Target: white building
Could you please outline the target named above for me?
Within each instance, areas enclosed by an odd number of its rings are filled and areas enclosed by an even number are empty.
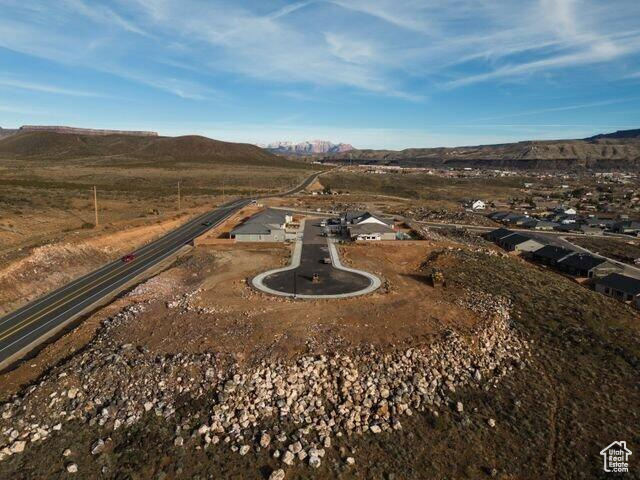
[[[384,219],[368,212],[348,212],[341,217],[341,225],[345,228],[347,233],[352,240],[370,241],[371,240],[396,240],[396,234],[393,220]]]
[[[471,206],[472,210],[476,211],[477,210],[484,210],[486,207],[486,203],[481,200],[474,200],[471,204]]]

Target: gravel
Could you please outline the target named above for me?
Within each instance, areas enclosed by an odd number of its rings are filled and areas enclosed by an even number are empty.
[[[371,348],[360,353],[304,356],[294,361],[265,362],[250,368],[226,364],[214,354],[155,355],[136,345],[115,343],[110,333],[113,328],[129,321],[145,309],[145,304],[136,304],[104,322],[101,330],[89,346],[64,364],[54,368],[21,395],[0,406],[0,460],[21,452],[31,443],[40,442],[72,421],[101,426],[107,431],[135,424],[146,414],[169,419],[175,417],[176,400],[185,395],[212,400],[207,422],[182,418],[174,440],[175,448],[192,443],[199,447],[225,441],[215,448],[229,448],[244,456],[253,446],[269,450],[287,466],[303,461],[313,468],[319,467],[326,448],[332,448],[332,436],[378,434],[402,429],[402,418],[417,412],[453,408],[462,413],[464,406],[452,398],[458,388],[467,385],[495,385],[502,376],[523,365],[528,355],[528,346],[511,327],[508,301],[473,293],[457,302],[477,312],[483,320],[468,336],[449,330],[442,338],[422,347],[383,352]],[[96,438],[90,450],[95,455],[104,452],[106,440]],[[296,425],[296,431],[285,433],[278,425]],[[354,464],[354,457],[348,457],[346,463]]]

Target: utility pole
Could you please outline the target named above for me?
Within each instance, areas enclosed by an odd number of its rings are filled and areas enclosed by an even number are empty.
[[[93,186],[94,202],[95,224],[96,228],[99,224],[98,211],[97,194],[97,190],[95,185]]]
[[[223,204],[225,203],[225,179],[223,175],[222,180],[222,188]]]
[[[178,181],[178,186],[177,184],[178,190],[178,203],[177,201],[178,207],[178,212],[182,211],[181,210],[181,196],[180,185],[180,181]]]

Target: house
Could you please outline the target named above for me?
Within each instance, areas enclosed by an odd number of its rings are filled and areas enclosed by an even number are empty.
[[[503,218],[510,214],[510,212],[506,211],[497,211],[488,215],[492,220],[497,221],[502,221]]]
[[[357,211],[355,212],[346,212],[340,219],[343,230],[352,240],[396,240],[396,236],[395,227],[393,219],[386,219],[364,211]]]
[[[640,222],[636,221],[625,220],[623,221],[617,222],[612,225],[611,229],[613,232],[631,235],[636,235],[636,236],[640,234]]]
[[[394,223],[393,219],[388,219],[380,217],[365,211],[350,211],[342,215],[341,220],[342,225],[354,225],[364,223],[376,223],[381,225],[385,225],[393,229],[394,227]]]
[[[607,228],[611,228],[616,222],[612,219],[604,219],[596,217],[590,217],[585,220],[585,222],[588,226],[592,227]]]
[[[554,213],[563,215],[576,215],[577,213],[576,209],[572,207],[559,206],[554,209]]]
[[[486,206],[485,202],[482,202],[484,201],[477,199],[479,200],[474,200],[470,202],[470,208],[475,211],[481,210],[485,210]]]
[[[251,217],[242,224],[231,231],[229,236],[237,242],[284,242],[287,238],[286,226],[293,221],[292,214],[286,212],[272,209],[266,209]]]
[[[503,223],[510,224],[517,224],[517,222],[522,222],[526,221],[530,219],[531,218],[526,215],[524,215],[516,213],[509,213],[501,219],[499,220]]]
[[[576,277],[593,278],[603,277],[609,274],[621,270],[618,266],[611,262],[601,257],[597,257],[587,253],[575,253],[557,261],[558,268],[564,272]]]
[[[360,222],[362,223],[348,226],[348,234],[351,239],[355,241],[389,240],[396,240],[396,233],[392,228],[387,225],[374,222]]]
[[[522,227],[532,229],[544,231],[549,231],[553,230],[557,227],[558,223],[543,220],[539,220],[534,218],[532,218],[520,224]]]
[[[537,219],[527,216],[529,215],[525,215],[523,216],[511,223],[515,223],[515,225],[519,226],[523,226],[528,223],[532,221]]]
[[[601,228],[582,224],[579,228],[581,232],[587,235],[603,235],[604,232]]]
[[[640,305],[640,279],[631,277],[617,273],[612,273],[595,281],[595,290],[598,292],[625,302],[633,302],[636,306]]]
[[[546,245],[541,248],[533,252],[531,257],[533,261],[550,266],[555,267],[560,260],[574,253],[574,251],[562,247],[551,245]]]
[[[541,220],[537,222],[537,224],[533,227],[535,230],[546,231],[551,231],[557,228],[558,224],[554,222],[543,220]]]
[[[356,225],[365,224],[377,224],[386,226],[392,229],[394,228],[394,223],[393,219],[388,219],[382,218],[368,212],[365,213],[365,214],[353,219],[351,223]]]
[[[503,248],[508,251],[525,252],[529,253],[545,246],[541,243],[528,236],[517,233],[513,233],[498,240],[497,243]]]
[[[485,238],[490,241],[495,242],[499,241],[500,239],[512,234],[516,233],[511,230],[503,228],[498,228],[500,229],[493,230],[485,234]]]
[[[361,211],[346,211],[340,218],[341,221],[343,225],[349,224],[353,223],[356,219],[361,217],[367,214],[369,212]]]

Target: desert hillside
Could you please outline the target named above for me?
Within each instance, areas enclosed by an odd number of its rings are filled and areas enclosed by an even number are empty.
[[[539,141],[528,141],[506,144],[442,148],[413,148],[400,151],[384,150],[355,150],[324,156],[323,160],[328,162],[433,167],[473,167],[548,170],[567,170],[586,169],[599,170],[622,169],[640,169],[640,130],[628,130],[579,140]]]
[[[123,135],[111,135],[99,136],[39,131],[21,133],[0,139],[0,158],[25,159],[69,160],[88,158],[118,158],[158,162],[232,163],[267,166],[292,167],[300,166],[299,162],[278,157],[254,145],[224,142],[200,136],[158,137]]]

